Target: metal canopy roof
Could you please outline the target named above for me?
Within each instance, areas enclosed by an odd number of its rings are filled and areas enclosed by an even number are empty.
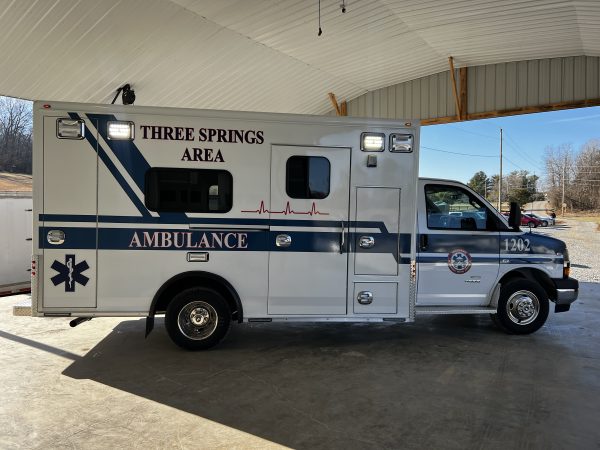
[[[347,12],[342,14],[339,0],[321,0],[321,24],[324,34],[318,38],[318,0],[0,0],[0,94],[25,98],[105,103],[111,101],[117,87],[130,82],[138,95],[136,104],[147,105],[323,114],[332,108],[326,93],[334,92],[339,98],[349,100],[372,90],[447,70],[447,56],[454,56],[457,66],[471,66],[509,61],[575,55],[600,56],[600,0],[346,0]]]

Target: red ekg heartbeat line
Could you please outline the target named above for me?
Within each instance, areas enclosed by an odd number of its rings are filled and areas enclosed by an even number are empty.
[[[330,215],[327,213],[321,212],[317,210],[315,202],[313,202],[310,210],[305,212],[301,211],[295,211],[291,209],[290,202],[288,201],[284,210],[280,211],[271,211],[265,208],[264,201],[261,201],[259,208],[255,210],[242,210],[241,213],[255,213],[259,214],[268,213],[274,214],[295,215],[308,215],[312,216],[317,215]]]

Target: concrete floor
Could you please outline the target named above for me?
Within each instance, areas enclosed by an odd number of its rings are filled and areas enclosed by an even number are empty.
[[[235,326],[225,342],[213,351],[189,354],[171,344],[160,320],[150,338],[143,340],[144,320],[95,319],[70,330],[67,319],[38,319],[10,316],[16,297],[0,299],[0,371],[3,390],[0,406],[0,448],[260,448],[281,445],[298,448],[499,448],[600,448],[600,284],[583,283],[580,298],[569,313],[551,314],[547,325],[532,336],[508,336],[496,330],[488,317],[463,316],[423,317],[415,324],[355,325],[350,324],[292,325],[259,324]]]

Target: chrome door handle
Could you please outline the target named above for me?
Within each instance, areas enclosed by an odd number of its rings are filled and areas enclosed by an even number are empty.
[[[371,248],[375,245],[375,241],[373,237],[371,236],[362,236],[359,242],[359,246],[362,248]]]
[[[286,234],[281,234],[276,236],[276,240],[275,243],[277,247],[288,247],[291,245],[292,241],[291,236],[290,236]]]
[[[359,304],[366,305],[371,304],[373,300],[373,296],[372,292],[368,291],[362,291],[358,293],[357,300]]]
[[[53,245],[60,245],[64,243],[65,239],[65,235],[64,231],[60,230],[50,230],[47,234],[47,242]]]

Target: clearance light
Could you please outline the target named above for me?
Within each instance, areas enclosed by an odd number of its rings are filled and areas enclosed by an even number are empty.
[[[390,152],[396,152],[407,153],[412,152],[413,148],[413,134],[392,134],[390,137]]]
[[[112,121],[108,123],[108,138],[111,140],[133,140],[134,134],[134,123],[126,121]]]
[[[84,135],[85,125],[83,120],[70,119],[64,118],[58,118],[57,121],[57,137],[60,139],[83,139]]]
[[[570,261],[565,261],[563,267],[563,278],[568,278],[570,275],[571,268],[570,263]]]
[[[385,147],[385,134],[381,133],[361,133],[361,151],[374,151],[379,152],[384,151]]]

